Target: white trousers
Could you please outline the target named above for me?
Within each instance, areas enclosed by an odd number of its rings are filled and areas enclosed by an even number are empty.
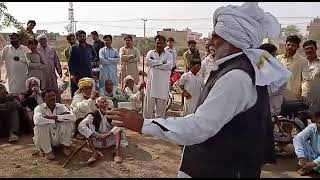
[[[144,119],[160,118],[164,118],[165,117],[167,102],[167,100],[156,98],[150,97],[150,93],[146,93],[146,95],[144,99],[144,106],[143,113]]]
[[[43,150],[45,154],[46,154],[52,151],[52,146],[57,146],[61,144],[66,146],[70,146],[72,142],[71,143],[71,139],[73,131],[74,122],[61,122],[56,124],[36,125],[34,128],[34,136],[33,140],[35,145],[38,150]]]

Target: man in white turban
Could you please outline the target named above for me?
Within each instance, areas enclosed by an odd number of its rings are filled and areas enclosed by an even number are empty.
[[[278,90],[289,78],[291,73],[268,52],[257,49],[261,44],[264,35],[278,36],[280,32],[280,26],[275,17],[259,8],[257,3],[245,3],[240,6],[230,6],[218,8],[214,14],[214,33],[212,38],[215,48],[215,55],[218,69],[212,71],[201,93],[196,111],[184,117],[148,119],[143,119],[143,117],[135,112],[122,109],[114,109],[108,112],[108,118],[122,122],[125,127],[140,133],[157,136],[163,139],[173,141],[184,146],[183,155],[178,177],[259,177],[263,163],[271,163],[275,161],[274,154],[274,145],[267,85],[273,91]]]

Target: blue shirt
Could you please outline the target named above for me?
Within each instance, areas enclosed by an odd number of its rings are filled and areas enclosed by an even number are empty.
[[[91,74],[92,68],[92,62],[94,59],[96,55],[94,50],[92,46],[86,43],[85,44],[84,46],[77,43],[71,47],[70,54],[70,58],[68,63],[71,76],[72,75],[74,75],[80,77],[92,77],[92,72]]]
[[[99,53],[100,63],[100,88],[104,88],[106,79],[107,80],[112,80],[114,86],[118,86],[117,68],[117,64],[119,61],[119,57],[117,49],[104,47],[105,48],[100,49]]]

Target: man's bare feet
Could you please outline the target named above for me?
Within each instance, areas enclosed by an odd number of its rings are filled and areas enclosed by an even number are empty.
[[[63,146],[63,150],[62,148],[63,152],[63,153],[67,158],[71,153],[72,151],[70,147],[68,146]]]
[[[98,153],[93,153],[93,155],[84,163],[87,165],[89,165],[95,162],[101,158],[101,155]]]
[[[54,160],[56,158],[54,152],[52,151],[48,153],[47,152],[46,156],[48,160]]]
[[[115,156],[114,157],[114,162],[119,163],[123,162],[122,161],[122,157],[121,157],[117,155]]]

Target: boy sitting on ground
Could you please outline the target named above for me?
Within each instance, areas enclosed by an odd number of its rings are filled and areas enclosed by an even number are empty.
[[[92,155],[86,163],[86,164],[90,164],[98,160],[102,155],[98,152],[96,148],[102,149],[112,147],[110,146],[116,145],[113,153],[114,161],[118,163],[122,162],[122,158],[120,156],[120,146],[122,131],[121,127],[115,127],[111,124],[111,120],[105,117],[108,107],[108,100],[104,97],[100,97],[96,99],[96,105],[98,109],[92,113],[90,113],[79,123],[78,130],[82,135],[86,137],[91,150],[94,151]]]
[[[301,176],[306,175],[310,173],[314,170],[319,173],[320,171],[320,133],[319,135],[320,129],[320,108],[319,106],[315,106],[310,108],[309,113],[313,123],[309,124],[306,128],[295,137],[294,137],[293,141],[294,149],[299,161],[298,163],[301,168],[297,171]]]

